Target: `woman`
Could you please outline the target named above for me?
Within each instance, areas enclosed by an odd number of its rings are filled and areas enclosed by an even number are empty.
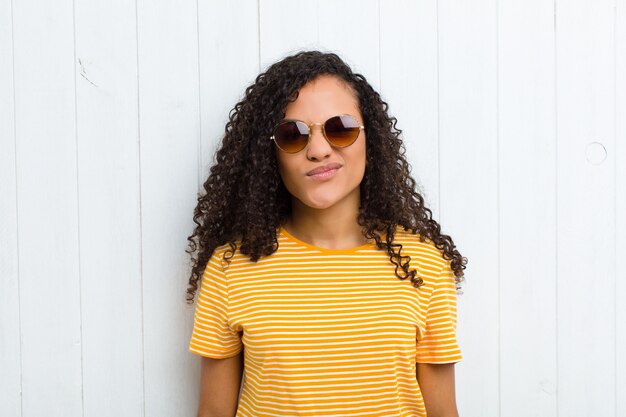
[[[451,237],[443,234],[412,180],[396,120],[387,114],[388,106],[360,74],[355,74],[336,54],[307,51],[284,58],[259,75],[232,112],[221,144],[194,213],[196,228],[190,239],[189,253],[199,252],[189,281],[188,302],[193,303],[194,293],[201,282],[189,350],[202,356],[199,416],[283,416],[287,415],[364,416],[457,416],[454,383],[454,364],[462,359],[456,336],[456,296],[467,261],[456,249]]]

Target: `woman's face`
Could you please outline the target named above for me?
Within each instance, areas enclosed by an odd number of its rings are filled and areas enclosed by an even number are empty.
[[[285,153],[274,145],[281,177],[285,186],[292,196],[303,204],[312,208],[325,209],[347,198],[354,198],[358,204],[360,198],[359,187],[364,175],[366,160],[366,139],[364,130],[361,130],[358,137],[352,145],[344,148],[332,147],[323,135],[321,125],[312,126],[311,136],[306,148],[297,153]],[[354,116],[360,125],[364,125],[357,99],[348,86],[332,75],[321,75],[303,86],[299,91],[297,99],[286,107],[285,118],[300,120],[308,124],[324,122],[331,117],[341,114],[348,114]],[[342,165],[331,177],[317,178],[306,174],[310,171],[331,163]]]

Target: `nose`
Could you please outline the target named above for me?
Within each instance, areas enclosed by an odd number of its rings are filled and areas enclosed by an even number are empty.
[[[326,139],[323,134],[322,127],[322,123],[316,123],[309,126],[310,132],[310,137],[308,145],[306,150],[307,154],[307,158],[311,160],[321,160],[329,156],[332,151],[332,147]]]

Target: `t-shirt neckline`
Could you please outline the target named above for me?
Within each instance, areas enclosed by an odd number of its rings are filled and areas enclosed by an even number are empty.
[[[303,241],[297,238],[291,234],[281,225],[279,227],[279,233],[282,233],[287,239],[300,244],[311,250],[316,251],[321,253],[332,254],[347,254],[357,252],[361,250],[369,249],[375,247],[376,243],[374,239],[371,240],[371,242],[355,247],[342,249],[335,249],[325,248],[319,247]]]

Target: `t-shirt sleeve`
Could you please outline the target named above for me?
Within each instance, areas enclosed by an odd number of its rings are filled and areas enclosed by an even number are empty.
[[[463,360],[456,336],[457,312],[457,299],[454,272],[451,268],[448,260],[444,266],[437,276],[427,305],[424,335],[418,332],[416,362],[421,363],[431,363],[436,364],[453,363]]]
[[[209,260],[203,274],[194,315],[194,322],[192,334],[189,345],[189,351],[205,357],[220,359],[231,357],[239,353],[243,348],[240,333],[231,328],[228,321],[228,315],[229,299],[227,278],[222,263],[222,252],[215,249]]]

